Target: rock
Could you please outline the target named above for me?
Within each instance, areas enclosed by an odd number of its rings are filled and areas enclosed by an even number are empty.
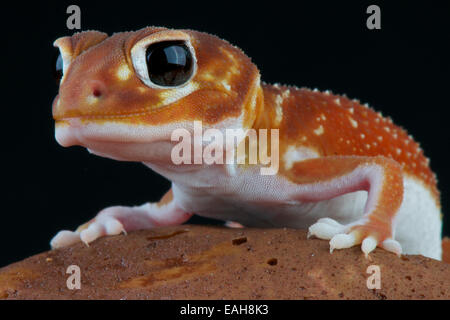
[[[450,263],[450,238],[446,237],[447,238],[444,238],[442,242],[443,252],[442,260],[448,263]]]
[[[42,253],[0,269],[0,297],[6,299],[450,299],[450,265],[420,256],[397,256],[378,248],[366,260],[359,247],[336,251],[330,255],[328,241],[313,239],[306,240],[306,231],[289,229],[237,229],[207,226],[184,225],[180,226],[133,232],[129,234],[103,238],[96,241],[88,247],[81,243],[65,248]],[[65,272],[70,265],[77,265],[80,269],[81,289],[68,290],[66,280],[72,275]],[[371,264],[380,267],[381,289],[368,289],[367,280],[371,275],[366,272]]]

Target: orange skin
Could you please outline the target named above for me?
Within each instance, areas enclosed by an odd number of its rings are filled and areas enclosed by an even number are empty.
[[[428,160],[417,142],[403,129],[395,125],[390,118],[383,117],[372,109],[359,103],[342,96],[310,90],[303,88],[299,89],[290,87],[276,87],[267,85],[263,86],[264,90],[265,111],[266,117],[257,123],[258,127],[273,128],[275,96],[282,94],[286,90],[290,90],[289,98],[283,101],[283,119],[279,125],[281,141],[289,141],[286,145],[297,144],[304,136],[308,139],[300,143],[304,146],[309,146],[318,151],[321,156],[367,156],[371,157],[382,156],[395,160],[406,173],[419,179],[431,190],[437,201],[439,201],[439,193],[435,174],[431,171]],[[319,135],[313,133],[321,124],[324,129],[323,134]],[[298,122],[296,126],[289,125],[294,121]]]
[[[318,157],[296,162],[289,166],[282,162],[277,175],[298,185],[311,186],[339,180],[364,167],[381,167],[381,186],[376,199],[376,204],[368,214],[366,222],[351,227],[347,232],[353,232],[359,244],[368,236],[374,237],[380,246],[383,241],[392,237],[392,221],[401,206],[403,197],[403,178],[407,176],[416,179],[431,193],[436,205],[440,208],[436,178],[429,166],[429,162],[416,142],[401,128],[368,107],[342,96],[300,88],[263,84],[259,83],[259,70],[241,50],[214,36],[190,30],[174,30],[150,27],[134,32],[117,33],[109,37],[104,33],[92,31],[58,39],[55,43],[60,49],[65,60],[71,66],[65,70],[59,93],[53,103],[53,116],[58,126],[69,125],[69,120],[76,118],[83,123],[141,125],[150,127],[186,121],[198,120],[207,126],[214,127],[228,120],[242,116],[242,127],[249,129],[279,129],[279,149],[281,157],[292,147],[303,147],[315,152]],[[196,53],[197,70],[192,80],[197,89],[176,101],[164,102],[170,91],[147,88],[134,71],[131,52],[136,43],[148,37],[167,39],[178,37],[189,39]],[[303,196],[305,201],[325,200],[331,197],[359,190],[370,190],[371,182],[368,178],[346,188],[325,195]],[[173,201],[173,195],[170,191],[161,201],[160,206]],[[117,74],[121,67],[127,76],[119,80]],[[79,229],[84,230],[91,222]]]

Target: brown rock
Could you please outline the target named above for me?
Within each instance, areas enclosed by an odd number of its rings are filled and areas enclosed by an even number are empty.
[[[446,237],[445,237],[442,242],[443,253],[442,260],[450,264],[450,238]]]
[[[182,226],[135,232],[129,234],[99,239],[88,247],[80,243],[67,248],[42,253],[0,269],[0,297],[8,299],[450,299],[450,265],[420,256],[405,256],[401,258],[377,248],[367,261],[359,247],[329,253],[328,241],[314,239],[306,240],[306,234],[303,230],[281,229],[234,229],[214,227],[184,225]],[[65,284],[69,276],[65,270],[71,265],[79,265],[81,272],[81,290],[69,290]],[[367,278],[371,275],[365,272],[370,265],[378,265],[381,271],[381,289],[367,289]]]

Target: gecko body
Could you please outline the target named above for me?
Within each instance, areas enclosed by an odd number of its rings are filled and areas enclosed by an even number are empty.
[[[436,179],[419,145],[401,128],[367,106],[343,96],[296,87],[261,83],[259,70],[241,50],[214,36],[196,31],[150,27],[134,32],[117,33],[109,37],[101,32],[89,31],[58,39],[55,44],[60,50],[62,75],[59,92],[53,103],[56,140],[63,146],[82,145],[94,154],[118,160],[141,162],[170,180],[173,188],[157,203],[149,203],[133,207],[115,206],[104,209],[95,218],[74,231],[61,231],[51,241],[52,247],[62,247],[78,241],[89,243],[102,236],[140,229],[180,224],[188,220],[193,214],[235,222],[250,227],[283,227],[308,228],[310,235],[330,240],[330,251],[359,245],[366,255],[378,246],[395,253],[421,254],[437,259],[441,258],[441,211]],[[255,164],[224,163],[174,164],[173,149],[177,143],[172,136],[174,130],[182,128],[192,134],[195,121],[201,122],[205,130],[212,129],[224,134],[227,129],[253,130],[260,135],[261,130],[277,130],[277,150],[279,157],[276,174],[261,174],[261,159]],[[224,155],[237,149],[224,146]]]

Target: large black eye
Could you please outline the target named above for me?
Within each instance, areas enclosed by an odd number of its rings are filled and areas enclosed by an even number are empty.
[[[58,86],[60,82],[63,75],[63,62],[62,57],[58,50],[57,54],[54,55],[53,62],[53,75],[57,84]]]
[[[193,59],[190,51],[183,41],[168,41],[153,44],[148,47],[146,53],[146,60],[149,78],[154,84],[162,86],[177,86],[183,84],[190,79],[193,71]]]

